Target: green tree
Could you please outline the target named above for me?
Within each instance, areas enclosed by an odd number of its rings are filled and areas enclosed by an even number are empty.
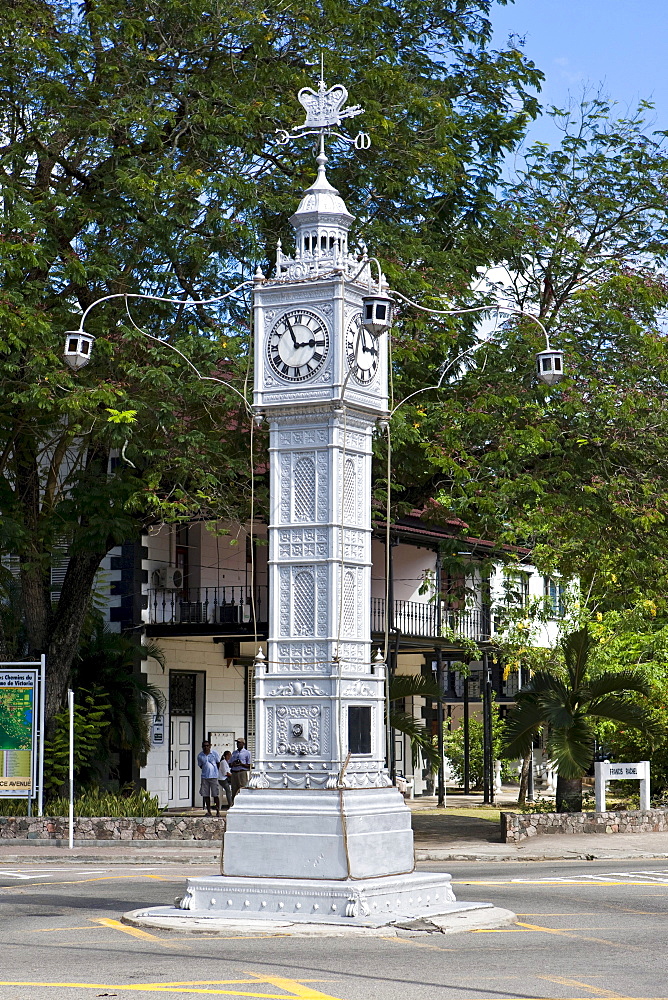
[[[343,81],[366,110],[365,125],[375,144],[363,157],[331,152],[330,173],[358,217],[354,237],[364,239],[395,281],[412,291],[467,287],[480,258],[479,231],[487,225],[504,153],[515,146],[537,105],[529,90],[541,76],[516,48],[491,49],[490,1],[376,0],[306,0],[270,7],[258,0],[142,0],[107,0],[79,5],[69,0],[18,0],[0,13],[0,180],[3,189],[0,228],[0,552],[18,555],[27,653],[48,653],[47,716],[52,720],[61,705],[99,563],[111,546],[135,537],[155,519],[247,517],[249,500],[249,432],[245,409],[234,389],[244,392],[249,375],[249,296],[192,312],[164,304],[114,300],[90,315],[89,331],[97,337],[93,362],[75,376],[61,362],[63,331],[78,327],[79,313],[102,294],[131,293],[207,297],[235,287],[241,276],[270,266],[277,237],[289,238],[288,215],[313,174],[311,151],[288,149],[272,142],[272,133],[302,117],[294,94],[312,81],[322,49],[329,80]],[[51,604],[49,572],[55,549],[66,545],[69,563],[59,602]],[[205,374],[220,377],[229,387],[198,381],[174,346]],[[0,655],[10,649],[0,634]],[[148,341],[141,329],[164,342]]]
[[[648,699],[652,690],[645,675],[640,669],[618,669],[593,672],[591,658],[593,642],[589,629],[585,627],[569,634],[561,641],[564,665],[556,664],[550,669],[537,670],[516,696],[516,706],[508,718],[503,750],[506,756],[524,757],[529,751],[534,737],[541,728],[547,729],[546,751],[549,759],[556,763],[558,772],[556,799],[557,811],[582,811],[582,779],[593,761],[596,722],[601,719],[635,729],[650,737],[656,734],[654,722],[648,715],[648,703],[638,704],[630,696],[634,692]]]
[[[404,485],[397,500],[415,506],[431,495],[441,502],[441,518],[459,518],[477,536],[529,547],[541,569],[580,575],[586,589],[609,602],[665,592],[668,512],[668,419],[665,406],[668,364],[662,320],[668,301],[665,269],[668,228],[668,159],[665,133],[652,131],[646,104],[634,115],[616,119],[614,106],[597,98],[572,113],[552,112],[564,135],[554,149],[542,143],[529,147],[517,175],[502,189],[488,258],[491,278],[461,304],[498,299],[540,317],[554,346],[564,350],[567,378],[553,389],[536,381],[534,355],[546,343],[535,323],[515,317],[500,323],[493,342],[454,366],[441,391],[421,394],[399,410],[393,422],[396,477]],[[395,340],[395,394],[402,399],[421,384],[435,385],[443,367],[476,341],[470,317],[421,319],[405,305]],[[440,341],[426,334],[434,327],[451,333]],[[413,350],[412,339],[421,323],[421,350]]]
[[[95,685],[91,690],[79,689],[74,706],[74,774],[77,784],[98,786],[105,773],[109,758],[105,754],[103,734],[109,723],[106,716],[109,706],[104,692]],[[65,708],[56,714],[51,737],[45,742],[45,760],[44,787],[47,798],[53,798],[65,793],[69,770],[69,710]]]
[[[469,720],[469,777],[471,785],[476,791],[482,789],[484,782],[484,726],[482,720],[472,716]],[[463,724],[456,729],[444,732],[445,755],[449,761],[453,775],[459,784],[463,787],[465,776],[465,745]],[[499,715],[497,706],[493,706],[492,717],[492,748],[493,760],[502,760],[502,777],[507,778],[511,776],[508,767],[508,756],[503,753],[503,741],[505,733],[505,722]]]
[[[98,617],[94,623],[92,631],[86,638],[74,662],[72,678],[73,689],[89,689],[93,684],[103,692],[107,704],[105,714],[105,727],[101,734],[101,755],[106,761],[116,754],[129,753],[138,765],[150,748],[150,727],[147,713],[151,700],[160,714],[165,710],[165,700],[161,691],[136,669],[138,659],[152,657],[165,666],[162,650],[155,642],[139,646],[129,638],[111,631]]]

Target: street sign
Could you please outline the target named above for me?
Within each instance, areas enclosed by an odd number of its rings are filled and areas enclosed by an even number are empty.
[[[151,746],[164,746],[164,715],[160,714],[155,714],[152,716],[151,731]]]
[[[648,761],[614,763],[607,761],[595,762],[595,795],[597,812],[604,812],[606,808],[606,782],[612,780],[638,780],[640,785],[640,810],[646,810],[650,808],[650,765]]]

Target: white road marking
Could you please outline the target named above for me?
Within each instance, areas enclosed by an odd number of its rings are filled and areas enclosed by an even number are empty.
[[[650,871],[640,870],[631,872],[620,872],[586,873],[569,876],[556,876],[532,879],[522,879],[516,878],[509,880],[513,883],[528,884],[584,884],[600,882],[608,882],[612,880],[631,880],[638,884],[668,884],[668,870],[662,871]]]

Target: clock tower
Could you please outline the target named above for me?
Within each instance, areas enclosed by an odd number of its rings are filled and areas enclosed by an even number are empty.
[[[269,608],[268,645],[255,659],[256,755],[248,787],[240,791],[226,817],[221,879],[190,879],[181,909],[221,911],[230,916],[290,917],[318,922],[361,919],[374,923],[452,909],[454,899],[448,875],[415,874],[410,811],[388,775],[385,759],[386,666],[381,652],[371,647],[371,479],[372,441],[377,421],[388,419],[388,335],[391,305],[381,274],[372,282],[371,261],[350,251],[348,237],[353,217],[326,175],[325,133],[347,138],[334,130],[342,118],[361,113],[357,107],[341,111],[348,94],[342,86],[327,90],[321,79],[318,92],[306,88],[299,96],[308,116],[298,135],[320,134],[317,176],[290,220],[295,230],[295,255],[286,257],[279,245],[273,277],[256,276],[254,291],[255,378],[254,407],[256,420],[268,423],[270,435]],[[367,146],[361,132],[354,141],[358,148]]]

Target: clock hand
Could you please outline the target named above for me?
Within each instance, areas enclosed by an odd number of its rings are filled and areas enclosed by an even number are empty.
[[[312,337],[309,341],[297,343],[295,340],[295,347],[298,348],[309,347],[311,348],[315,346],[315,341]]]
[[[296,339],[295,333],[289,318],[286,315],[285,322],[287,326],[291,336],[293,344],[296,349],[303,345],[299,344]]]

